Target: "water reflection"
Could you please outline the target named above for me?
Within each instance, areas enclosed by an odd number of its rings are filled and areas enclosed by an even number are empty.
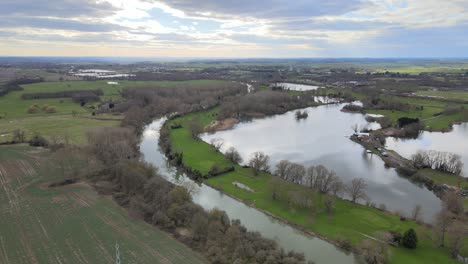
[[[282,88],[286,90],[301,91],[316,90],[319,88],[318,86],[310,85],[297,84],[289,83],[278,83],[277,86],[284,87]]]
[[[468,123],[463,123],[458,125],[454,125],[453,131],[444,133],[440,132],[429,132],[425,131],[421,133],[419,137],[415,139],[408,139],[388,138],[386,144],[388,148],[396,151],[404,157],[409,158],[419,150],[435,150],[455,153],[460,155],[464,164],[463,171],[463,176],[468,178]]]
[[[253,152],[262,151],[270,155],[273,167],[280,160],[285,159],[308,166],[321,164],[333,170],[346,182],[354,178],[364,178],[368,185],[367,194],[375,204],[385,204],[388,210],[399,211],[409,214],[415,205],[420,204],[423,208],[425,221],[431,222],[434,215],[440,210],[441,202],[432,192],[421,186],[416,185],[398,175],[394,169],[386,168],[383,162],[379,157],[366,154],[361,146],[348,138],[353,132],[352,128],[356,123],[360,128],[379,129],[379,124],[366,122],[364,115],[340,112],[343,104],[336,104],[310,108],[306,109],[309,115],[307,119],[297,123],[293,111],[284,114],[261,119],[257,119],[247,123],[240,123],[232,130],[203,135],[202,139],[208,142],[213,138],[220,138],[224,139],[223,151],[232,146],[238,150],[246,162]]]
[[[338,249],[330,243],[308,235],[258,211],[239,202],[206,185],[201,184],[193,196],[193,201],[208,210],[215,208],[219,208],[225,211],[231,219],[239,219],[248,230],[260,232],[263,236],[274,240],[283,248],[287,250],[294,250],[305,254],[307,260],[311,260],[316,263],[320,264],[333,263],[339,263],[348,264],[357,263],[353,255],[348,255]],[[160,172],[165,178],[174,183],[180,185],[185,184],[192,181],[183,175],[178,175],[174,169],[168,165],[164,156],[160,151],[158,146],[159,134],[159,130],[164,121],[162,119],[154,122],[145,128],[140,146],[140,150],[146,161],[158,167]]]

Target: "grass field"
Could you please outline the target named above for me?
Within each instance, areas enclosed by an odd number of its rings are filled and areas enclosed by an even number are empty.
[[[45,150],[20,145],[0,146],[0,263],[5,264],[40,263],[115,263],[115,243],[119,242],[122,263],[202,263],[207,263],[201,256],[174,239],[168,234],[139,220],[130,218],[125,210],[106,197],[100,196],[90,187],[83,183],[75,184],[53,189],[47,188],[46,182],[62,177],[56,174],[51,165],[47,166],[46,158],[49,153]]]
[[[443,98],[448,99],[463,100],[468,101],[468,91],[462,92],[464,91],[419,91],[415,94],[423,96],[434,96]]]
[[[416,228],[420,242],[416,250],[410,250],[402,248],[392,248],[392,263],[457,263],[449,257],[448,251],[434,246],[432,241],[433,235],[430,230],[411,221],[400,221],[399,217],[368,207],[337,199],[335,212],[331,218],[321,209],[313,217],[308,210],[293,208],[284,203],[272,200],[268,185],[272,175],[265,174],[255,177],[250,169],[235,166],[235,171],[224,175],[208,179],[206,183],[259,208],[267,211],[292,223],[303,226],[330,239],[348,239],[355,245],[367,237],[364,235],[375,236],[378,231],[389,231],[393,230],[403,232],[410,228]],[[184,152],[184,165],[205,173],[215,164],[221,167],[234,166],[210,145],[200,140],[193,140],[187,128],[191,119],[196,118],[204,125],[208,124],[215,116],[216,110],[194,114],[192,114],[169,122],[182,124],[182,128],[171,130],[170,136],[173,148]],[[233,182],[239,182],[249,187],[256,192],[251,192],[235,187]],[[293,188],[303,188],[296,185],[289,185]],[[324,198],[320,196],[316,197],[319,201]]]
[[[110,85],[105,81],[76,81],[54,82],[46,82],[27,85],[23,85],[23,91],[12,92],[0,98],[0,142],[4,142],[11,139],[11,132],[17,129],[21,129],[25,131],[29,137],[37,132],[41,134],[47,138],[53,135],[62,136],[68,135],[72,143],[79,144],[83,143],[85,136],[85,132],[89,129],[99,127],[117,126],[121,117],[113,116],[108,120],[108,116],[104,119],[93,119],[92,111],[73,102],[69,98],[26,100],[21,99],[22,93],[52,92],[82,90],[102,89],[104,94],[100,100],[107,100],[111,99],[115,101],[122,100],[118,92],[125,87],[141,87],[153,85],[170,87],[187,83],[192,84],[223,83],[223,81],[209,80],[180,81],[179,82],[171,81],[144,82],[142,81],[125,81],[119,82],[119,85]],[[52,114],[48,114],[43,112],[32,114],[27,113],[27,109],[33,104],[55,106],[58,112]],[[71,114],[74,112],[78,113],[76,117]]]
[[[421,98],[390,96],[380,96],[384,100],[397,100],[401,102],[410,104],[413,108],[409,111],[383,110],[379,110],[369,109],[365,111],[371,114],[379,114],[387,116],[394,124],[400,117],[405,117],[418,118],[424,121],[425,126],[425,130],[436,131],[449,130],[454,122],[468,122],[464,116],[460,113],[447,115],[435,116],[434,115],[442,112],[449,106],[455,106],[457,104],[434,100]],[[413,106],[423,106],[423,110],[416,110]]]

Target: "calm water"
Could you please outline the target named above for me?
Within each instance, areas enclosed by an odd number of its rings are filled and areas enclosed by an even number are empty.
[[[289,226],[237,201],[206,185],[201,184],[193,196],[193,201],[208,210],[215,208],[219,208],[225,211],[231,219],[239,219],[248,230],[260,232],[264,237],[275,240],[283,249],[304,253],[307,260],[311,260],[318,264],[335,263],[339,263],[348,264],[357,263],[353,255],[347,255],[328,242],[319,239],[308,235]],[[161,119],[154,122],[145,128],[140,146],[140,150],[146,161],[158,167],[161,174],[170,181],[177,184],[183,184],[193,181],[183,176],[178,176],[174,168],[168,166],[165,157],[160,151],[158,143],[159,137],[159,130],[164,121]]]
[[[386,142],[387,147],[396,151],[404,157],[409,158],[419,150],[434,150],[450,152],[458,154],[462,157],[462,162],[464,163],[463,174],[464,177],[468,177],[468,123],[463,123],[459,125],[454,125],[453,131],[444,133],[440,132],[424,132],[416,139],[408,139],[388,138]]]
[[[385,204],[388,210],[399,211],[409,214],[415,205],[420,204],[423,208],[425,221],[431,222],[435,214],[440,210],[441,202],[433,193],[424,187],[416,185],[398,175],[394,169],[385,167],[380,157],[367,154],[363,147],[347,138],[353,133],[352,126],[358,124],[360,128],[369,127],[374,129],[379,128],[379,124],[366,122],[364,115],[340,112],[343,104],[335,104],[317,107],[307,108],[309,116],[306,120],[295,121],[294,110],[285,114],[262,119],[256,119],[250,122],[240,123],[232,130],[203,135],[202,139],[208,142],[213,138],[223,138],[225,143],[222,150],[234,146],[241,154],[245,162],[254,151],[262,151],[271,156],[271,165],[273,166],[282,159],[293,161],[307,166],[321,164],[335,171],[344,182],[348,182],[355,178],[364,178],[368,185],[367,194],[375,204]]]
[[[320,87],[319,86],[309,85],[298,84],[288,83],[278,83],[277,85],[282,87],[287,90],[301,91],[316,90]]]

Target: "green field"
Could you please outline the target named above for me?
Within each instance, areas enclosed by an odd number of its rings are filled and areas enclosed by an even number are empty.
[[[330,239],[348,239],[355,245],[369,236],[375,236],[377,232],[393,230],[403,232],[410,228],[415,228],[421,241],[416,250],[410,250],[402,248],[392,248],[392,263],[457,263],[450,258],[447,250],[435,247],[431,239],[433,235],[430,230],[411,221],[400,221],[399,217],[368,207],[342,200],[336,200],[336,208],[331,219],[321,207],[316,214],[312,216],[310,211],[291,207],[286,204],[271,199],[271,193],[268,186],[272,175],[265,174],[255,177],[250,169],[238,166],[225,159],[223,155],[215,150],[212,146],[200,140],[194,140],[188,130],[190,120],[197,117],[202,124],[206,125],[215,117],[217,109],[210,111],[190,115],[170,121],[167,125],[174,123],[180,123],[184,127],[177,129],[172,129],[170,135],[173,148],[178,151],[183,151],[184,157],[183,161],[185,165],[198,170],[204,174],[215,164],[221,167],[234,166],[236,171],[205,180],[206,183],[228,194],[236,197],[247,203],[267,211],[292,223],[305,227]],[[249,187],[256,192],[251,192],[235,187],[233,182],[239,182]],[[301,186],[283,183],[293,190],[302,190]],[[317,199],[321,205],[322,196],[318,194]]]
[[[423,91],[419,91],[415,94],[423,96],[433,96],[442,98],[446,99],[463,100],[468,101],[468,91]]]
[[[201,85],[209,83],[223,83],[223,81],[207,80],[196,80],[192,81],[160,81],[154,82],[132,81],[127,81],[119,82],[119,85],[108,85],[106,81],[78,81],[56,82],[46,82],[27,85],[23,85],[23,91],[12,92],[0,98],[0,142],[4,142],[10,140],[12,135],[12,131],[19,129],[26,131],[28,138],[37,132],[48,138],[53,135],[62,137],[68,136],[71,142],[77,144],[84,143],[86,131],[92,128],[111,126],[117,126],[122,116],[92,116],[92,110],[86,107],[82,107],[78,104],[73,102],[69,98],[26,100],[21,99],[21,95],[25,93],[54,92],[65,91],[102,89],[104,94],[101,99],[118,101],[122,99],[119,94],[120,90],[126,87],[141,87],[155,85],[169,87],[188,83],[192,85],[197,84]],[[27,113],[27,109],[34,104],[41,106],[46,105],[57,107],[57,112],[50,114],[42,112],[31,114]],[[75,112],[76,116],[71,115]]]
[[[409,97],[387,96],[381,96],[381,99],[386,100],[397,100],[401,102],[410,104],[413,108],[409,111],[383,110],[366,109],[366,112],[372,114],[379,114],[387,116],[395,124],[399,118],[404,117],[418,118],[424,121],[425,126],[425,130],[434,131],[450,130],[453,123],[458,122],[468,122],[464,116],[460,113],[436,116],[433,115],[443,112],[447,107],[460,106],[462,105],[437,100]],[[424,110],[416,110],[414,106],[422,106]]]
[[[56,174],[51,165],[45,159],[49,153],[45,150],[20,145],[0,146],[0,207],[0,263],[9,264],[34,263],[115,263],[115,243],[119,242],[122,263],[189,263],[207,263],[201,256],[174,239],[168,234],[140,220],[130,218],[125,210],[113,202],[111,198],[98,195],[91,187],[84,183],[80,183],[52,189],[47,187],[47,182],[62,177]]]

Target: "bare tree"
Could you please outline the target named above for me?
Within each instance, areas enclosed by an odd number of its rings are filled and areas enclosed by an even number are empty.
[[[454,192],[450,191],[449,191],[444,194],[444,195],[442,199],[445,208],[451,212],[457,215],[459,215],[463,214],[464,210],[463,202],[462,197]]]
[[[369,240],[365,240],[360,244],[358,246],[358,250],[360,253],[365,259],[367,264],[383,264],[388,263],[389,255],[389,250],[387,244],[382,242],[370,240],[368,239]]]
[[[281,160],[276,166],[275,175],[276,175],[281,178],[286,180],[287,178],[288,171],[290,166],[290,162],[286,160]]]
[[[21,143],[25,142],[26,138],[25,136],[25,132],[22,130],[18,129],[13,132],[13,142],[17,143]]]
[[[269,156],[265,154],[262,152],[257,152],[253,153],[249,162],[249,166],[253,169],[254,175],[259,175],[257,174],[261,171],[268,171],[269,169],[269,160],[270,160]]]
[[[455,258],[458,256],[461,249],[464,246],[466,237],[468,237],[468,227],[461,221],[457,221],[450,227],[448,231],[449,235],[449,246],[450,252],[453,258]]]
[[[350,195],[352,202],[356,202],[361,199],[365,199],[364,200],[368,198],[367,194],[365,192],[367,185],[364,180],[365,179],[359,178],[355,179],[353,179],[347,187],[348,194]]]
[[[412,213],[411,215],[413,220],[416,221],[420,221],[420,220],[422,213],[422,206],[418,204],[419,205],[417,205],[413,208]]]
[[[200,123],[198,119],[195,118],[191,120],[189,124],[189,128],[192,138],[197,139],[199,135],[199,134],[203,132],[203,128]]]
[[[234,147],[230,147],[226,152],[224,156],[232,162],[238,164],[242,163],[243,160],[240,154]]]
[[[222,148],[224,144],[224,140],[221,138],[214,138],[210,140],[210,144],[218,151]]]
[[[326,197],[324,203],[325,209],[328,215],[331,216],[335,207],[335,197],[334,197],[330,195],[326,195]]]
[[[445,236],[447,232],[453,221],[453,216],[451,212],[446,208],[443,208],[436,216],[435,231],[436,231],[439,238],[439,246],[444,248],[445,244]]]

